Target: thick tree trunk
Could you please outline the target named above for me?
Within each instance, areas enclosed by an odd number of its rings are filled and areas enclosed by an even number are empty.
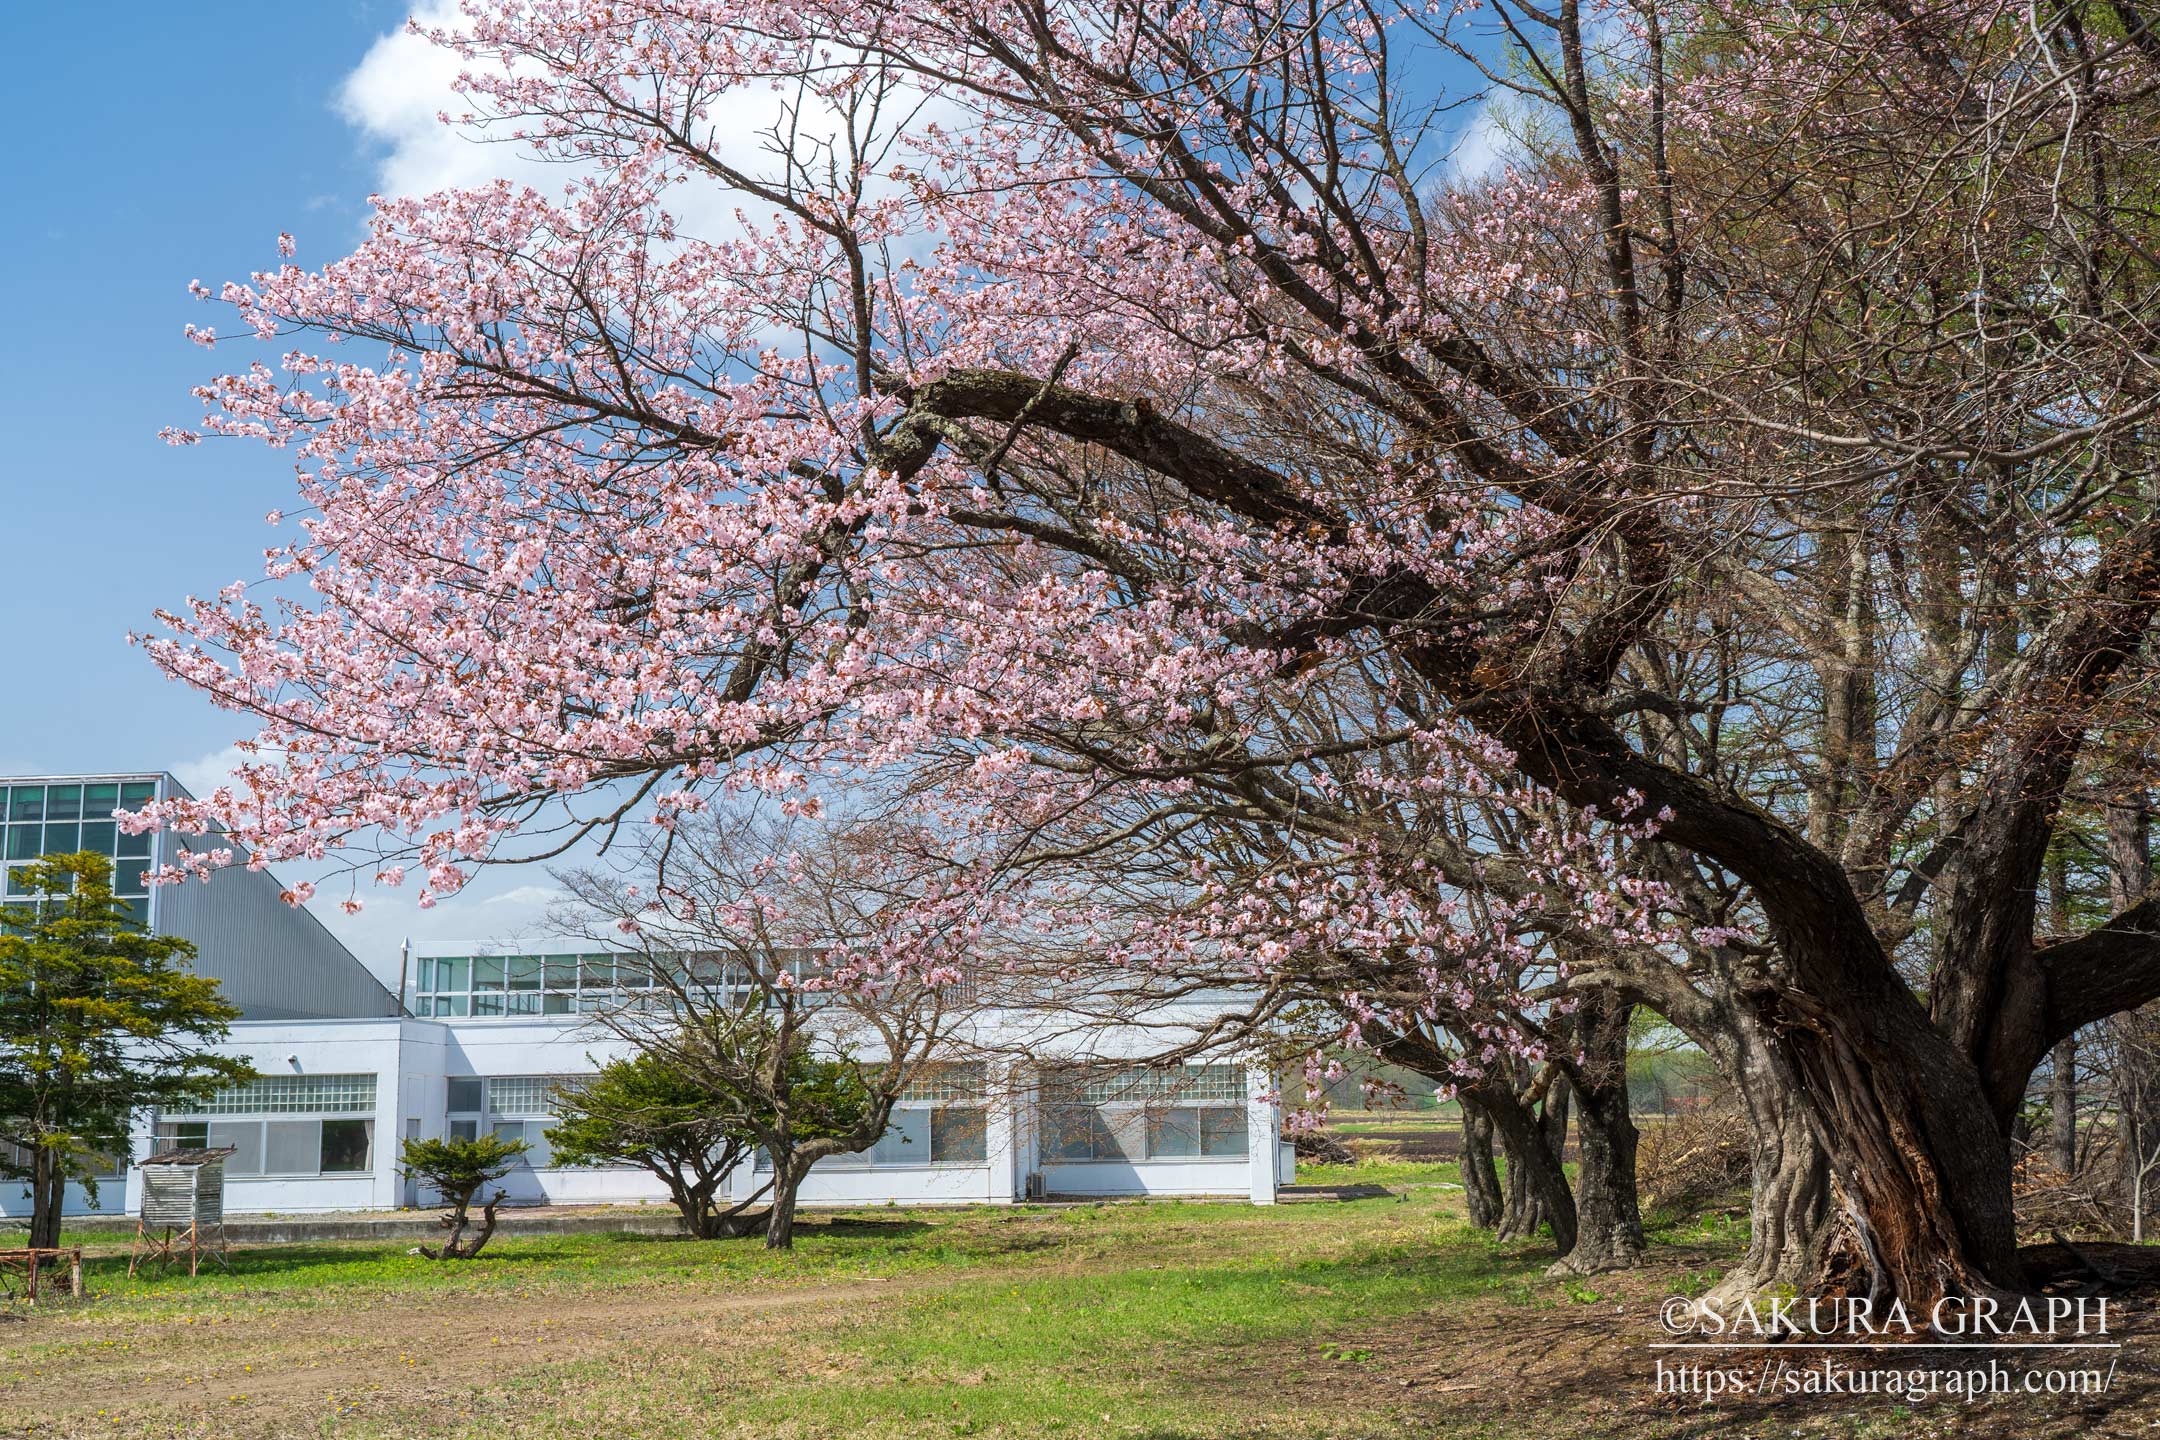
[[[1706,1048],[1740,1098],[1750,1153],[1750,1227],[1747,1253],[1705,1298],[1713,1308],[1728,1309],[1765,1292],[1804,1293],[1819,1283],[1828,1242],[1831,1190],[1829,1160],[1770,1037],[1742,1011],[1727,1032]]]
[[[1535,1116],[1503,1075],[1492,1075],[1479,1086],[1479,1098],[1492,1118],[1506,1158],[1503,1215],[1498,1229],[1501,1238],[1525,1238],[1548,1226],[1561,1256],[1573,1249],[1577,1238],[1576,1206],[1560,1158],[1566,1130],[1567,1094],[1565,1077],[1556,1077],[1546,1095],[1541,1116]]]
[[[1637,1189],[1636,1159],[1638,1136],[1631,1117],[1626,1072],[1628,1033],[1634,1006],[1611,990],[1601,989],[1586,995],[1576,1017],[1581,1053],[1580,1075],[1574,1087],[1579,1156],[1574,1189],[1577,1220],[1576,1242],[1553,1267],[1554,1273],[1589,1274],[1641,1265],[1646,1250]]]
[[[766,1218],[766,1249],[771,1250],[791,1250],[799,1188],[809,1168],[791,1162],[784,1167],[776,1161],[774,1169],[774,1197]]]
[[[2050,1148],[2056,1167],[2066,1175],[2074,1175],[2077,1170],[2077,1128],[2076,1119],[2077,1091],[2075,1074],[2077,1045],[2074,1037],[2067,1037],[2055,1045],[2051,1053],[2050,1104]]]
[[[2003,1294],[2024,1286],[2018,1262],[2008,1145],[1976,1065],[1929,1022],[1909,993],[1892,976],[1892,985],[1863,994],[1836,995],[1818,981],[1811,995],[1789,990],[1772,1001],[1787,1053],[1828,1151],[1833,1175],[1849,1200],[1870,1264],[1879,1269],[1870,1286],[1918,1308],[1949,1294]]]
[[[1459,1167],[1470,1221],[1479,1228],[1491,1230],[1499,1226],[1505,1201],[1494,1160],[1494,1124],[1490,1115],[1476,1102],[1466,1096],[1459,1099],[1463,1136],[1463,1156]]]

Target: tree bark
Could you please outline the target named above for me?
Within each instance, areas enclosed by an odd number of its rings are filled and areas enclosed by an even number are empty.
[[[2020,1289],[2008,1148],[1976,1066],[1927,1021],[1900,982],[1896,997],[1782,993],[1772,1003],[1783,1041],[1828,1151],[1832,1173],[1850,1201],[1870,1256],[1882,1269],[1877,1282],[1912,1307],[1931,1305],[1946,1295],[1996,1295]]]
[[[51,1150],[40,1144],[32,1149],[32,1214],[28,1242],[30,1248],[52,1248],[58,1246],[64,1201],[65,1180]]]
[[[2050,1147],[2055,1166],[2066,1175],[2075,1175],[2077,1168],[2077,1125],[2076,1120],[2077,1090],[2075,1074],[2077,1046],[2074,1037],[2066,1037],[2055,1045],[2051,1053],[2050,1102]]]
[[[1724,1275],[1705,1300],[1712,1308],[1729,1309],[1766,1291],[1806,1293],[1819,1282],[1828,1240],[1831,1187],[1829,1160],[1771,1039],[1743,1015],[1718,1042],[1705,1047],[1738,1094],[1745,1121],[1750,1160],[1750,1220],[1748,1249],[1740,1263]]]
[[[1494,1160],[1494,1124],[1490,1115],[1475,1100],[1459,1096],[1463,1136],[1463,1158],[1459,1166],[1470,1222],[1481,1229],[1496,1230],[1502,1217],[1504,1197]]]
[[[1499,1230],[1500,1238],[1524,1238],[1549,1225],[1557,1252],[1563,1256],[1573,1249],[1578,1235],[1575,1201],[1560,1160],[1567,1120],[1567,1083],[1564,1077],[1555,1077],[1536,1116],[1503,1075],[1491,1074],[1478,1086],[1478,1095],[1492,1119],[1507,1160],[1503,1212]]]
[[[1600,987],[1586,995],[1576,1015],[1581,1057],[1574,1089],[1579,1155],[1574,1188],[1577,1224],[1576,1242],[1553,1267],[1553,1273],[1586,1274],[1640,1266],[1646,1250],[1637,1187],[1637,1131],[1631,1119],[1626,1071],[1628,1035],[1634,1006],[1609,988]]]
[[[791,1162],[783,1166],[776,1158],[774,1169],[774,1197],[766,1218],[766,1249],[771,1250],[792,1250],[799,1188],[810,1167]]]

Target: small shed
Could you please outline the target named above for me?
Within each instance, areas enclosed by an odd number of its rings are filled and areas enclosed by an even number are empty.
[[[185,1253],[191,1277],[198,1273],[201,1258],[206,1254],[228,1269],[223,1212],[224,1162],[238,1147],[227,1146],[210,1149],[168,1149],[157,1152],[138,1163],[144,1177],[136,1238],[129,1265],[131,1277],[144,1260],[176,1265]]]

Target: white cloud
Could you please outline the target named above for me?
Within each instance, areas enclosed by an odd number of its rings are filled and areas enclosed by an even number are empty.
[[[475,110],[474,102],[456,92],[455,81],[468,62],[401,26],[378,38],[338,90],[337,111],[380,150],[377,190],[384,195],[408,197],[505,178],[530,185],[544,194],[556,194],[568,178],[590,167],[537,158],[525,143],[506,138],[482,140],[471,127],[443,124],[441,115],[461,116]],[[792,101],[803,107],[793,134],[799,154],[836,140],[842,129],[841,111],[819,96],[799,96],[792,88],[751,83],[721,94],[710,103],[715,152],[736,169],[764,179],[780,175],[771,133]],[[671,190],[664,200],[684,234],[716,242],[739,234],[738,211],[756,217],[765,207],[704,177]],[[960,115],[950,104],[921,105],[920,93],[904,87],[886,101],[883,114],[918,127],[932,119],[953,125]],[[422,28],[458,29],[463,22],[456,0],[424,0],[413,14]],[[888,182],[873,181],[872,193],[884,193]]]
[[[234,768],[255,758],[244,754],[236,744],[189,761],[171,764],[168,771],[177,778],[189,793],[199,798],[206,797],[220,786],[234,783],[231,774]]]
[[[549,189],[548,166],[532,157],[520,144],[483,142],[464,129],[440,123],[441,113],[466,114],[470,104],[455,92],[454,83],[465,63],[454,52],[432,45],[424,36],[412,34],[403,26],[378,38],[339,89],[338,112],[384,152],[378,170],[378,191],[391,196],[416,196],[455,186],[467,186],[498,178],[514,178]],[[456,27],[461,19],[455,0],[426,0],[413,15],[422,27]]]
[[[1489,100],[1480,105],[1455,143],[1448,161],[1447,170],[1449,179],[1459,183],[1474,182],[1497,174],[1517,152],[1517,142],[1506,128],[1494,102]]]
[[[524,908],[536,906],[544,907],[567,898],[566,893],[558,888],[544,885],[521,885],[500,894],[489,896],[480,903],[489,906],[509,905]]]

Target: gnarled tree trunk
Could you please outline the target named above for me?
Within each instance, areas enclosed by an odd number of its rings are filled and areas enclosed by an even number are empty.
[[[1495,1164],[1493,1120],[1480,1104],[1466,1095],[1458,1098],[1463,1134],[1463,1154],[1459,1169],[1465,1194],[1466,1206],[1471,1223],[1482,1229],[1497,1229],[1501,1219],[1505,1200]]]
[[[1771,1002],[1771,1014],[1839,1186],[1848,1198],[1866,1255],[1878,1271],[1869,1288],[1896,1296],[1917,1309],[1950,1294],[1998,1294],[2023,1288],[2017,1259],[2008,1144],[1976,1065],[1934,1026],[1894,975],[1889,983],[1839,994],[1819,982],[1784,992]]]
[[[1704,1303],[1725,1310],[1767,1291],[1804,1292],[1815,1285],[1823,1270],[1831,1229],[1831,1182],[1829,1158],[1770,1038],[1743,1007],[1728,1007],[1730,1027],[1705,1047],[1727,1083],[1736,1091],[1745,1121],[1750,1161],[1749,1246],[1741,1262],[1724,1275]]]
[[[766,1249],[771,1250],[787,1250],[792,1248],[799,1188],[810,1168],[810,1163],[791,1159],[786,1165],[776,1159],[774,1168],[773,1199],[766,1216]]]
[[[1554,1077],[1535,1115],[1504,1077],[1494,1076],[1479,1091],[1493,1120],[1507,1162],[1499,1237],[1506,1239],[1533,1237],[1541,1228],[1550,1227],[1555,1248],[1563,1256],[1575,1247],[1578,1232],[1575,1201],[1561,1162],[1568,1117],[1568,1083],[1563,1075]]]
[[[1632,1267],[1642,1263],[1645,1247],[1637,1188],[1636,1160],[1638,1135],[1631,1118],[1626,1070],[1628,1034],[1634,1006],[1613,990],[1601,986],[1586,994],[1577,1012],[1576,1030],[1580,1047],[1574,1092],[1579,1154],[1574,1189],[1577,1222],[1575,1243],[1553,1267],[1553,1272],[1586,1274]]]

